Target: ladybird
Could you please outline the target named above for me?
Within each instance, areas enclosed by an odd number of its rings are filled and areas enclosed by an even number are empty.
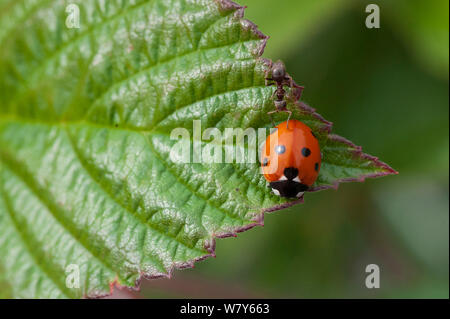
[[[306,190],[310,188],[317,179],[321,165],[321,153],[319,143],[316,137],[310,128],[299,120],[288,120],[276,126],[274,130],[267,138],[261,153],[261,163],[264,176],[275,194],[286,198],[301,197]]]

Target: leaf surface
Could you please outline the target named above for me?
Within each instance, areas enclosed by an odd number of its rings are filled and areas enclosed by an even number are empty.
[[[270,128],[272,123],[266,113],[274,108],[271,96],[274,88],[265,86],[264,77],[270,62],[260,58],[267,40],[252,23],[243,18],[243,8],[228,1],[196,0],[74,1],[80,8],[80,29],[66,28],[66,1],[4,1],[0,3],[0,212],[0,291],[8,296],[30,298],[72,298],[101,296],[109,293],[113,284],[131,287],[137,285],[141,277],[152,278],[170,275],[174,268],[192,267],[195,261],[214,255],[215,238],[229,236],[263,223],[263,212],[277,210],[301,202],[282,199],[271,193],[257,163],[176,163],[170,159],[170,149],[176,142],[169,137],[174,128],[186,128],[193,140],[193,120],[199,120],[203,128]],[[323,164],[314,190],[338,186],[339,181],[352,181],[395,173],[390,167],[375,158],[362,153],[360,148],[345,139],[331,134],[331,124],[302,102],[291,100],[288,106],[295,111],[294,117],[303,121],[317,134],[323,153]],[[71,286],[74,273],[69,271],[74,264],[79,270],[79,288]],[[277,122],[285,120],[284,115],[274,117]]]

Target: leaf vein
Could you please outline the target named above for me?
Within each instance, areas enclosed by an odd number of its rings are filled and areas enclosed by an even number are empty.
[[[54,208],[55,205],[43,196],[40,193],[32,183],[23,174],[29,175],[28,173],[24,173],[24,170],[21,170],[22,174],[14,171],[14,168],[18,168],[19,164],[17,161],[14,161],[14,165],[12,165],[5,158],[6,153],[3,153],[3,156],[0,156],[0,158],[5,165],[9,168],[11,172],[23,181],[28,188],[36,197],[48,210],[49,212],[60,225],[65,229],[66,229],[73,239],[77,242],[88,252],[94,257],[103,265],[114,273],[120,277],[118,272],[110,265],[106,261],[102,259],[95,253],[90,249],[88,245],[81,240],[76,234],[76,232],[70,226],[63,222],[56,212],[59,210]],[[11,158],[10,155],[6,157]]]
[[[83,168],[87,173],[93,182],[115,203],[122,208],[135,219],[140,223],[145,226],[165,237],[171,240],[175,241],[188,249],[200,252],[205,254],[205,252],[194,247],[191,247],[187,244],[183,242],[175,237],[168,235],[170,234],[165,233],[158,229],[152,224],[145,220],[135,213],[122,203],[105,188],[103,184],[94,177],[90,170],[86,165],[86,161],[82,157],[77,148],[70,133],[65,129],[67,135],[71,146],[79,162]],[[160,262],[160,260],[157,261]]]
[[[20,227],[18,220],[14,217],[13,209],[4,191],[2,182],[1,192],[0,190],[1,196],[5,204],[6,210],[9,217],[15,229],[22,241],[25,249],[34,262],[42,272],[61,292],[65,297],[73,297],[74,295],[70,293],[67,293],[68,291],[64,284],[52,276],[52,271],[48,269],[46,265],[40,261],[40,257],[37,256],[37,251],[30,246],[29,240],[25,234],[24,227]]]

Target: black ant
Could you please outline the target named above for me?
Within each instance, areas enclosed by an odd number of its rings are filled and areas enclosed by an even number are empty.
[[[276,99],[274,99],[274,104],[277,109],[268,113],[272,120],[272,114],[279,112],[285,112],[289,114],[287,121],[287,127],[288,129],[289,120],[293,112],[287,109],[287,104],[285,99],[286,93],[283,86],[288,86],[292,89],[296,89],[295,94],[297,98],[301,98],[300,97],[303,87],[297,85],[290,76],[286,73],[286,69],[284,63],[279,60],[271,65],[270,69],[266,71],[265,82],[266,86],[274,85],[278,86],[271,96],[272,100],[276,95]],[[271,77],[267,76],[269,71],[271,73]]]

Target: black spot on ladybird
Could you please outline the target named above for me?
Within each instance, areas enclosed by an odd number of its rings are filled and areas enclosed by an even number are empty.
[[[275,152],[280,155],[284,153],[285,153],[286,149],[284,145],[277,145],[275,148]]]
[[[314,167],[317,172],[319,168],[319,163],[315,163]]]
[[[301,151],[303,156],[306,157],[308,157],[311,153],[310,149],[306,147],[303,147]]]

